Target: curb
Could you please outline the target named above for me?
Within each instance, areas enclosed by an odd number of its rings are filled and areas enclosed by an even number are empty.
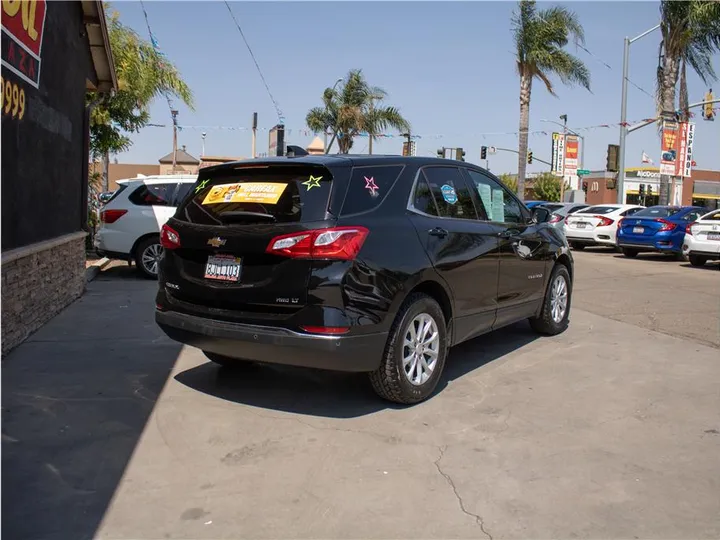
[[[90,266],[86,268],[85,277],[86,275],[86,282],[90,282],[110,263],[110,259],[105,257]]]

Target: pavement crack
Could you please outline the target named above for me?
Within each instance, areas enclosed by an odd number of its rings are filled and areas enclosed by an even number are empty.
[[[443,470],[440,464],[444,456],[447,446],[439,446],[438,448],[440,455],[437,460],[434,461],[435,466],[440,474],[451,487],[460,507],[461,511],[468,516],[473,518],[479,526],[482,532],[486,535],[489,540],[493,540],[492,536],[485,528],[484,521],[482,517],[467,510],[463,501],[451,476],[445,472]]]

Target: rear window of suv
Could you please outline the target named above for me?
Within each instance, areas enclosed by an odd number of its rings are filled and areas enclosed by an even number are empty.
[[[330,172],[325,167],[307,166],[254,166],[241,166],[202,173],[175,218],[193,223],[205,225],[267,223],[291,223],[325,220],[332,179]]]

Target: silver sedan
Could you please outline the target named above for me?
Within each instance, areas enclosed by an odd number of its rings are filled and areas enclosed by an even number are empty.
[[[545,203],[539,206],[547,209],[552,213],[548,224],[562,231],[565,218],[569,215],[585,208],[589,207],[589,205],[584,203]]]

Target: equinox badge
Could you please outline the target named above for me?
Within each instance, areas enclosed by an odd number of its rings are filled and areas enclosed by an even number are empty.
[[[213,247],[218,248],[226,244],[226,240],[220,237],[215,237],[208,240],[207,244],[212,246]]]

